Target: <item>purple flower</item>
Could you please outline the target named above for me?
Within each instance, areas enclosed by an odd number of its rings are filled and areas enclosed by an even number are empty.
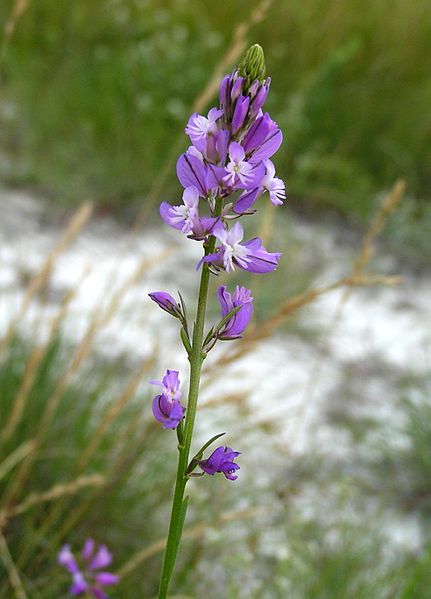
[[[149,384],[160,385],[162,388],[162,393],[154,397],[152,404],[152,408],[154,416],[159,422],[163,424],[163,428],[168,429],[172,429],[176,428],[184,417],[185,409],[180,402],[181,396],[181,392],[179,388],[180,384],[178,371],[168,370],[161,381],[152,380]]]
[[[214,107],[209,112],[207,117],[194,113],[189,119],[185,132],[189,137],[195,147],[202,152],[205,147],[201,142],[206,140],[207,135],[214,135],[217,131],[217,121],[223,114],[223,110]]]
[[[230,447],[219,446],[208,459],[199,461],[199,465],[202,470],[209,475],[213,475],[218,472],[222,472],[228,480],[236,480],[237,476],[234,472],[240,469],[240,466],[232,461],[241,453],[233,451]]]
[[[212,108],[209,112],[207,117],[195,113],[190,117],[185,131],[189,136],[194,148],[198,151],[201,156],[210,162],[216,164],[225,160],[229,138],[229,131],[218,128],[217,120],[223,115],[223,109]]]
[[[168,292],[158,291],[149,293],[149,297],[162,308],[162,309],[175,317],[179,317],[183,314],[180,305],[176,301]]]
[[[68,544],[65,544],[59,553],[57,560],[59,564],[65,567],[72,576],[72,584],[68,592],[74,596],[78,596],[84,593],[88,593],[97,599],[107,599],[107,596],[101,587],[117,584],[119,580],[118,576],[109,572],[100,570],[110,565],[112,561],[112,556],[105,545],[100,545],[96,552],[94,540],[89,538],[85,542],[80,561],[82,565],[81,569]]]
[[[275,176],[275,168],[273,164],[269,159],[264,162],[266,170],[266,173],[264,177],[261,182],[263,189],[269,192],[271,202],[275,205],[281,205],[286,198],[285,185],[283,181]]]
[[[168,225],[185,233],[190,233],[189,237],[199,240],[202,240],[211,233],[219,219],[210,217],[200,217],[198,208],[199,202],[199,194],[198,189],[194,186],[188,186],[183,193],[183,204],[179,206],[173,206],[166,202],[162,202],[160,206],[160,214],[162,218]]]
[[[218,288],[218,299],[221,306],[221,314],[223,318],[236,307],[240,306],[240,308],[218,332],[217,337],[222,340],[228,340],[240,338],[245,329],[250,321],[253,314],[253,300],[250,290],[244,287],[236,286],[235,290],[232,295],[227,290],[226,286],[223,285]]]
[[[260,238],[256,237],[244,243],[240,243],[244,235],[244,229],[238,221],[229,231],[221,226],[214,230],[214,234],[221,243],[214,254],[209,254],[200,260],[198,267],[204,262],[211,263],[217,267],[222,267],[228,272],[234,271],[236,266],[253,273],[260,274],[274,271],[277,267],[281,253],[271,253],[266,251]]]
[[[225,169],[227,173],[223,178],[225,186],[234,189],[250,189],[256,187],[264,175],[263,165],[259,163],[252,163],[247,161],[243,147],[237,142],[232,142],[229,147],[229,161]]]

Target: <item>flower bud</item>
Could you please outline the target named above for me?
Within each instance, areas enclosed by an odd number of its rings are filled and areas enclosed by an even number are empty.
[[[246,79],[248,79],[250,83],[256,80],[263,82],[265,77],[266,69],[264,54],[262,47],[259,44],[255,44],[249,48],[245,56],[239,64],[238,69],[239,74]]]

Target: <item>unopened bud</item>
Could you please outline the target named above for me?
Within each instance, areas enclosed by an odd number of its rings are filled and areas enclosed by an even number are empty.
[[[249,48],[245,56],[240,63],[238,67],[239,75],[248,79],[250,83],[257,79],[262,83],[265,77],[266,69],[264,54],[262,47],[257,44],[255,44]]]

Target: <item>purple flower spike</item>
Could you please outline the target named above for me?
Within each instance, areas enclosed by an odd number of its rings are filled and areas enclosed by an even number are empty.
[[[241,453],[234,451],[228,447],[221,446],[214,451],[208,459],[199,461],[199,465],[202,470],[209,475],[213,475],[219,472],[223,473],[226,478],[230,480],[236,480],[237,476],[234,472],[240,469],[240,466],[232,461]]]
[[[58,555],[58,563],[66,568],[72,575],[72,584],[68,592],[73,596],[77,596],[87,593],[91,594],[95,599],[107,599],[108,597],[102,587],[113,585],[119,583],[119,577],[112,573],[98,570],[105,567],[109,566],[112,561],[112,556],[105,545],[101,545],[95,553],[95,544],[93,539],[87,539],[85,543],[81,556],[81,568],[70,550],[70,545],[63,546]]]
[[[156,291],[148,294],[153,301],[159,305],[159,307],[173,316],[178,317],[182,315],[181,307],[176,301],[169,293],[161,291]]]
[[[221,312],[222,318],[235,308],[240,306],[240,308],[229,320],[218,333],[217,337],[222,340],[230,340],[240,338],[245,329],[249,323],[253,314],[253,300],[250,290],[244,287],[236,286],[235,290],[232,295],[227,290],[226,286],[223,285],[218,288],[218,299],[221,306]]]
[[[161,381],[150,381],[151,384],[160,385],[162,388],[162,393],[154,397],[152,404],[153,415],[159,422],[163,424],[163,428],[168,429],[175,429],[184,417],[185,409],[180,402],[181,396],[181,392],[179,388],[180,384],[178,375],[178,371],[168,370]]]

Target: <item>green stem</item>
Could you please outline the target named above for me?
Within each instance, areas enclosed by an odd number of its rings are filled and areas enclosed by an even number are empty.
[[[199,390],[202,365],[205,358],[203,350],[203,343],[205,319],[210,273],[208,265],[204,263],[202,269],[195,324],[193,331],[192,350],[189,356],[190,368],[189,388],[187,409],[182,438],[182,444],[178,446],[179,450],[178,466],[172,506],[170,523],[163,563],[158,595],[158,599],[166,599],[180,543],[187,506],[187,497],[184,501],[184,493],[188,479],[186,476],[193,433]],[[206,255],[214,252],[216,238],[211,236],[206,251]],[[216,202],[215,214],[220,215],[223,201],[219,198]]]

